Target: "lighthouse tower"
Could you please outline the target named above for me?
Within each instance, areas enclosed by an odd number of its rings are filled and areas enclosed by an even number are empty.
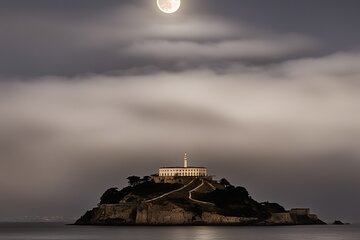
[[[188,168],[188,162],[187,153],[185,153],[184,158],[184,168]]]
[[[184,155],[183,162],[183,166],[181,167],[160,167],[158,176],[161,177],[156,181],[160,181],[164,180],[164,182],[171,183],[172,179],[174,179],[170,177],[208,177],[207,171],[207,167],[199,167],[189,166],[188,161],[188,156],[186,152]]]

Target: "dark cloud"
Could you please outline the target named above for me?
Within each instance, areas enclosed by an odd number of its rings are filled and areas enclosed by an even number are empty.
[[[220,65],[229,61],[262,64],[296,57],[328,54],[335,51],[347,51],[358,47],[359,35],[355,24],[359,19],[356,11],[358,2],[349,0],[343,1],[340,6],[332,1],[319,1],[315,3],[307,1],[295,4],[283,0],[267,1],[260,0],[244,1],[227,0],[221,4],[211,1],[184,1],[182,9],[176,16],[163,16],[151,1],[97,1],[93,0],[83,1],[48,1],[38,0],[26,1],[16,0],[14,1],[2,1],[0,12],[1,46],[0,73],[7,76],[50,75],[65,75],[72,76],[85,73],[99,73],[152,66],[156,66],[165,70],[176,70],[189,59],[198,58],[190,64],[196,67],[206,64],[211,65]],[[160,53],[166,54],[172,59],[164,59]],[[186,60],[178,60],[186,54]],[[212,59],[220,56],[226,59]]]

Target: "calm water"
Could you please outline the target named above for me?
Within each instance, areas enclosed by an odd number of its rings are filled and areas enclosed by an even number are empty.
[[[94,240],[186,240],[190,239],[199,240],[217,240],[221,239],[232,240],[360,240],[360,225],[338,226],[305,226],[283,227],[90,227],[68,226],[61,224],[4,224],[0,224],[0,240],[83,240],[85,239]]]

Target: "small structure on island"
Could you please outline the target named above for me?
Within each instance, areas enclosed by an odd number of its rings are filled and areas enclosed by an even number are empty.
[[[160,183],[185,183],[190,179],[196,178],[198,177],[211,179],[212,181],[212,176],[208,176],[208,172],[206,167],[201,167],[189,166],[188,162],[189,162],[187,153],[185,153],[183,167],[163,167],[159,168],[159,170],[158,174],[153,175],[153,178],[155,182]]]
[[[310,215],[310,208],[293,208],[290,210],[290,214],[301,216],[306,216]]]

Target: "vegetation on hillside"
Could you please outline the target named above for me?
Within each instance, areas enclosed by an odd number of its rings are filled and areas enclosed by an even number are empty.
[[[272,213],[281,213],[286,212],[285,208],[277,203],[263,202],[264,203],[260,203],[265,207]]]
[[[247,190],[243,187],[235,187],[230,184],[225,178],[220,181],[225,187],[224,189],[218,189],[214,191],[207,193],[194,193],[194,198],[201,201],[210,202],[215,204],[217,208],[221,209],[220,213],[226,215],[230,216],[251,217],[257,217],[261,219],[265,219],[269,217],[270,213],[267,207],[259,203],[251,198]]]
[[[252,217],[257,217],[260,219],[265,219],[269,217],[271,212],[285,212],[284,208],[278,204],[269,202],[259,203],[251,198],[247,190],[243,187],[235,187],[227,180],[224,178],[219,181],[224,187],[224,189],[217,189],[211,192],[204,193],[194,192],[193,194],[193,198],[198,200],[215,204],[215,208],[218,213],[229,216]],[[131,176],[127,178],[129,185],[121,190],[115,187],[107,189],[100,199],[100,204],[117,204],[127,196],[137,196],[143,199],[149,199],[180,188],[181,184],[155,183],[150,177],[146,176],[142,178],[137,176]],[[175,198],[170,201],[188,210],[199,213],[199,214],[203,211],[203,207],[190,201],[186,198]]]
[[[150,177],[146,176],[143,178],[132,176],[127,178],[129,181],[129,186],[124,188],[121,190],[115,187],[110,188],[104,192],[100,199],[100,204],[118,204],[122,200],[123,200],[125,196],[131,193],[132,194],[146,199],[166,193],[182,187],[178,184],[156,183],[152,181]]]

